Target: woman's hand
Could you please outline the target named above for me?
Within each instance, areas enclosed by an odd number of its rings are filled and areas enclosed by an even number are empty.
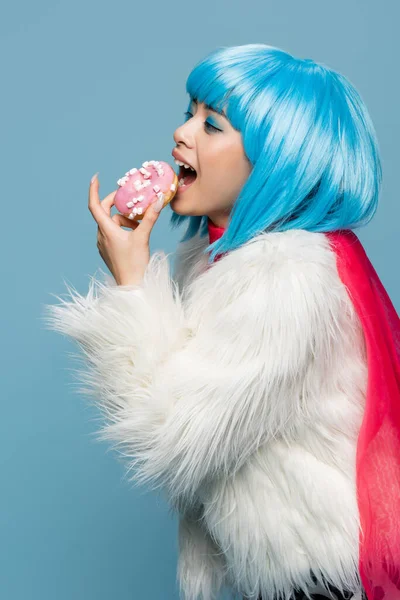
[[[117,190],[111,193],[101,201],[99,197],[99,183],[97,176],[93,177],[89,189],[89,209],[98,226],[97,245],[100,254],[116,281],[117,285],[135,285],[141,283],[150,258],[149,240],[151,231],[159,215],[154,209],[154,203],[148,207],[141,221],[134,221],[120,214],[111,215],[111,208],[114,203],[114,198]],[[121,227],[129,227],[133,231],[126,231]]]

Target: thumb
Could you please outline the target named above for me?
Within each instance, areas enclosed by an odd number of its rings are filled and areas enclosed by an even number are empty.
[[[157,220],[164,203],[163,199],[158,199],[148,206],[140,222],[139,230],[141,231],[141,234],[145,234],[148,236],[150,235],[152,228]]]
[[[161,197],[156,200],[149,206],[145,212],[142,222],[146,220],[150,223],[154,223],[158,218],[159,214],[161,211],[164,205],[164,197]]]
[[[158,215],[162,209],[164,205],[164,195],[163,195],[152,204],[152,210]]]

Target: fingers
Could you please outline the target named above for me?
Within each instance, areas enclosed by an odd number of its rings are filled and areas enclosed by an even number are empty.
[[[130,228],[134,230],[139,226],[139,222],[128,218],[121,214],[117,213],[111,217],[114,222],[119,226],[129,227]]]
[[[105,212],[110,216],[111,216],[111,209],[114,204],[114,201],[117,190],[115,190],[104,198],[101,202],[101,204]]]
[[[110,231],[117,226],[112,221],[110,214],[111,207],[113,204],[114,198],[116,191],[108,195],[104,200],[104,204],[100,202],[99,193],[99,182],[97,176],[91,182],[89,188],[89,201],[88,206],[91,213],[100,228],[104,231]]]
[[[153,206],[148,206],[141,221],[130,219],[119,213],[111,216],[111,209],[114,204],[115,197],[117,190],[115,190],[109,194],[101,201],[99,197],[99,183],[96,176],[91,183],[89,189],[89,209],[98,226],[98,235],[115,232],[117,227],[127,227],[135,231],[140,224],[140,236],[148,240],[152,229],[160,214],[153,211]]]

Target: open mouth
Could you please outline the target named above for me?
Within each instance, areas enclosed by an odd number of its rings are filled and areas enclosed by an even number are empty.
[[[178,176],[178,189],[186,189],[191,185],[193,184],[197,177],[197,172],[190,169],[186,169],[184,166],[180,166]]]

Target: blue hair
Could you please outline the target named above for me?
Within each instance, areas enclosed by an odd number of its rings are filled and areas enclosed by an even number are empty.
[[[208,263],[212,263],[216,255],[236,249],[261,232],[284,231],[290,229],[302,229],[321,232],[348,228],[353,229],[367,224],[376,212],[382,176],[382,170],[376,133],[367,109],[356,89],[343,75],[310,59],[299,59],[280,49],[263,44],[249,44],[240,46],[218,48],[197,64],[187,78],[186,90],[191,99],[208,104],[217,111],[224,109],[232,126],[241,133],[244,151],[253,168],[233,205],[224,234],[202,252],[210,254]],[[189,219],[189,225],[181,243],[193,238],[199,230],[202,238],[208,233],[208,216],[183,216],[173,212],[170,223],[173,230]]]

